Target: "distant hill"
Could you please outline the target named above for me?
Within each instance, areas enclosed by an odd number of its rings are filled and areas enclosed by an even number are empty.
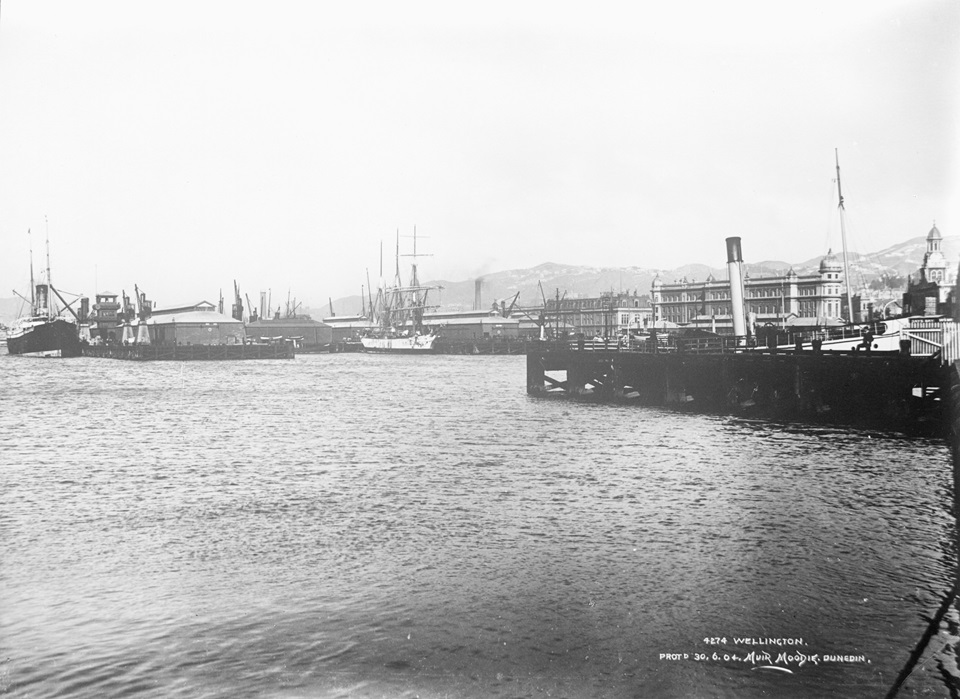
[[[481,282],[481,308],[490,308],[493,302],[507,301],[508,305],[519,292],[516,304],[521,307],[541,306],[543,297],[551,298],[559,293],[569,298],[598,296],[601,292],[622,291],[640,296],[648,295],[653,279],[658,275],[667,282],[686,278],[690,281],[700,281],[712,274],[718,279],[726,279],[726,269],[699,264],[689,264],[670,270],[638,267],[600,268],[546,262],[533,268],[502,271],[483,275]],[[886,277],[893,283],[904,283],[908,275],[916,274],[926,251],[926,236],[918,236],[902,243],[870,254],[849,253],[849,261],[855,288],[861,288]],[[446,310],[473,310],[475,295],[475,279],[459,281],[433,280],[427,284],[442,286],[442,290],[430,298]],[[745,264],[746,271],[753,277],[781,274],[792,267],[799,275],[817,271],[822,255],[802,262],[766,261]],[[0,299],[0,323],[9,324],[17,317],[22,305],[19,298]],[[360,313],[361,301],[358,295],[333,300],[334,310],[340,316]],[[941,247],[949,263],[954,266],[960,258],[960,236],[945,236]],[[300,313],[311,313],[315,319],[330,315],[328,304],[316,309],[299,308]]]
[[[853,252],[848,255],[854,276],[859,271],[869,281],[884,274],[891,275],[895,274],[900,276],[915,275],[922,262],[926,249],[926,236],[919,236],[902,243],[868,255],[863,255]],[[942,241],[941,250],[949,263],[955,266],[960,255],[960,236],[945,236]],[[814,269],[819,265],[820,257],[808,260],[800,266],[807,268]]]
[[[567,298],[598,296],[601,292],[618,291],[648,295],[654,278],[658,275],[667,283],[685,278],[691,281],[702,281],[711,274],[718,279],[726,279],[726,269],[699,264],[691,264],[668,270],[642,267],[598,268],[548,262],[529,269],[518,269],[492,273],[482,276],[481,307],[487,309],[495,301],[505,301],[509,304],[519,291],[517,304],[523,307],[542,305],[541,287],[546,298],[566,294]],[[916,274],[926,251],[926,237],[920,236],[871,254],[850,253],[848,257],[855,288],[862,288],[885,277],[895,280]],[[444,310],[468,310],[474,307],[475,279],[461,281],[433,280],[427,284],[443,286],[438,302]],[[792,267],[798,274],[816,273],[823,255],[798,263],[770,260],[744,264],[745,270],[751,277],[770,276],[784,273]],[[960,236],[944,236],[942,250],[950,265],[956,265],[960,257]],[[334,308],[339,315],[359,313],[361,305],[359,295],[334,300]]]
[[[26,311],[29,311],[29,303],[25,303],[20,299],[16,297],[10,298],[0,298],[0,323],[8,325],[19,316],[23,307],[26,306]]]

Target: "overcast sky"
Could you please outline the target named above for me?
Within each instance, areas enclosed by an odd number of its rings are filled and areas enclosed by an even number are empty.
[[[833,151],[839,149],[851,247],[866,253],[927,233],[934,219],[944,235],[958,235],[960,2],[920,0],[608,3],[236,2],[58,2],[6,0],[0,16],[0,297],[27,291],[29,228],[38,262],[48,225],[55,284],[73,293],[140,288],[163,306],[231,294],[234,278],[251,297],[268,287],[314,304],[360,291],[368,271],[376,282],[382,240],[391,271],[395,233],[419,232],[422,276],[453,281],[544,262],[667,268],[694,261],[722,267],[725,236],[740,235],[746,260],[798,262],[840,247]]]

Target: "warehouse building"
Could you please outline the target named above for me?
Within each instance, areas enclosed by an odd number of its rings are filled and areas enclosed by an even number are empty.
[[[328,324],[314,320],[308,316],[284,317],[286,318],[259,319],[246,324],[246,332],[248,337],[254,340],[265,341],[290,341],[295,342],[297,347],[305,349],[327,349],[333,340],[333,330]]]
[[[499,312],[491,311],[458,311],[454,312],[437,312],[424,314],[423,324],[434,331],[438,331],[441,336],[447,339],[458,340],[470,340],[508,338],[518,338],[520,322],[517,318],[505,318]]]
[[[200,345],[243,344],[246,337],[243,323],[227,315],[217,312],[215,305],[204,300],[191,306],[186,306],[163,310],[154,310],[146,320],[151,344],[160,345]]]

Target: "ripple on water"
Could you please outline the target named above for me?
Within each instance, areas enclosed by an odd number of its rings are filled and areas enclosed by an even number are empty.
[[[628,407],[538,401],[525,396],[523,358],[317,356],[287,362],[136,364],[90,360],[29,363],[1,356],[0,369],[8,397],[0,414],[1,478],[0,650],[4,658],[0,687],[15,695],[322,696],[703,696],[704,686],[715,696],[858,696],[884,693],[952,579],[954,551],[949,456],[943,444],[866,432],[773,424]],[[803,637],[816,652],[863,653],[871,664],[811,667],[791,675],[765,675],[728,663],[665,663],[659,653],[702,651],[704,635]],[[924,691],[942,691],[942,679],[929,673],[912,680]]]

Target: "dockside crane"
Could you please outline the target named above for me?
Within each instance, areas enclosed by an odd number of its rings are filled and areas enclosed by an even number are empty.
[[[129,322],[135,317],[136,313],[135,307],[131,302],[130,298],[123,289],[121,293],[122,302],[122,306],[120,314],[120,320],[123,322]]]
[[[243,302],[240,294],[240,290],[236,280],[234,280],[235,299],[232,308],[232,316],[234,319],[242,322],[244,310]],[[249,305],[249,298],[248,303]]]
[[[297,301],[296,297],[293,297],[292,301],[287,305],[289,306],[287,314],[287,318],[296,318],[297,316],[298,308],[302,306],[302,302]]]
[[[147,325],[147,319],[152,313],[153,302],[146,299],[145,293],[140,291],[138,286],[135,284],[135,291],[137,306],[137,316],[139,320],[137,329],[136,344],[150,344],[149,331]]]
[[[145,293],[140,291],[138,285],[135,283],[135,290],[137,317],[144,322],[152,310],[152,302],[147,301],[146,298]]]
[[[131,303],[130,298],[123,289],[121,293],[122,301],[122,305],[119,317],[122,326],[121,343],[128,344],[134,340],[134,338],[131,321],[136,315],[136,310]]]
[[[513,298],[509,306],[510,307],[503,306],[502,315],[503,317],[508,318],[513,311],[516,305],[520,292],[518,291]]]

